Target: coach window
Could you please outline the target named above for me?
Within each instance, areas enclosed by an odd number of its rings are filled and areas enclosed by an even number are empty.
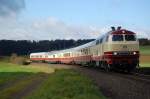
[[[85,54],[88,55],[88,49],[85,49]]]
[[[70,53],[68,53],[67,57],[70,57]]]
[[[86,53],[84,48],[83,51],[84,56]]]
[[[90,47],[88,50],[88,56],[90,53]]]

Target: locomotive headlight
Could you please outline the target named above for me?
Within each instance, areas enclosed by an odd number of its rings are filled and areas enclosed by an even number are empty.
[[[135,55],[138,53],[134,52],[132,53]]]
[[[113,55],[117,55],[117,52],[114,52]]]

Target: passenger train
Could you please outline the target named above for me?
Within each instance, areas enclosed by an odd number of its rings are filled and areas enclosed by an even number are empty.
[[[139,66],[139,43],[136,37],[136,33],[130,31],[125,29],[121,29],[121,27],[118,27],[116,30],[115,27],[110,27],[112,28],[111,31],[108,32],[102,35],[95,40],[83,45],[76,47],[64,50],[55,51],[49,52],[35,53],[31,53],[30,56],[31,61],[42,61],[52,63],[57,63],[74,64],[78,64],[86,66],[98,66],[105,69],[106,71],[113,70],[120,70],[127,71],[129,72],[133,70],[137,67]]]

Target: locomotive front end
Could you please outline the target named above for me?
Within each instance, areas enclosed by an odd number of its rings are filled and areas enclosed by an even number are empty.
[[[119,30],[111,32],[108,38],[108,42],[105,44],[104,49],[104,58],[109,65],[114,68],[126,70],[131,71],[137,67],[138,65],[139,67],[139,43],[136,37],[136,34],[130,31],[124,30]]]

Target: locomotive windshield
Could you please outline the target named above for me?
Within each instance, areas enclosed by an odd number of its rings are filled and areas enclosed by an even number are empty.
[[[116,35],[112,35],[112,41],[125,41],[123,40],[128,41],[136,41],[136,36],[131,34],[121,35],[123,34],[118,34]]]
[[[135,35],[125,35],[125,40],[128,41],[136,41],[136,39]]]
[[[112,37],[112,41],[123,41],[123,35],[113,35]]]

